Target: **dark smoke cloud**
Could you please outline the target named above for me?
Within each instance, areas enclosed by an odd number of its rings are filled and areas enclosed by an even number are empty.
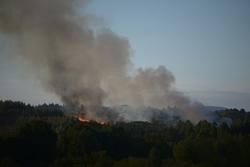
[[[142,69],[134,70],[133,74],[128,75],[128,69],[133,68],[130,60],[131,54],[131,50],[129,40],[114,33],[108,28],[104,26],[96,30],[91,23],[96,21],[94,16],[80,14],[79,9],[83,10],[87,2],[84,0],[0,0],[0,32],[9,38],[13,39],[16,45],[15,50],[17,55],[21,55],[23,59],[29,62],[32,69],[39,79],[46,90],[55,93],[66,106],[72,111],[83,112],[91,119],[104,119],[106,120],[118,117],[129,121],[136,117],[136,120],[151,120],[152,114],[144,114],[149,112],[139,112],[132,109],[123,113],[114,110],[107,115],[107,111],[102,112],[102,105],[115,106],[126,104],[133,108],[137,108],[149,106],[157,108],[162,108],[170,106],[179,108],[181,114],[184,119],[189,119],[195,122],[206,118],[205,114],[201,112],[202,104],[194,103],[180,92],[174,89],[175,78],[165,67],[161,66],[156,69]],[[116,111],[116,115],[112,113]]]

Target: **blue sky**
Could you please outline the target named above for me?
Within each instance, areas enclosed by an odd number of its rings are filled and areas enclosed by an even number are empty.
[[[191,0],[187,1],[173,0],[107,0],[109,1],[93,0],[88,7],[88,11],[104,18],[111,29],[119,34],[128,38],[134,51],[133,62],[136,67],[156,67],[159,65],[165,65],[175,75],[177,88],[185,92],[195,99],[200,100],[209,105],[222,105],[230,107],[244,107],[250,109],[250,74],[250,1],[246,0]]]
[[[241,107],[250,108],[250,74],[250,1],[246,0],[191,0],[187,1],[173,0],[107,0],[109,1],[93,0],[88,7],[88,11],[104,18],[113,31],[128,38],[134,51],[133,62],[136,67],[156,67],[159,65],[164,65],[176,76],[176,87],[194,98],[200,100],[209,105],[222,105],[230,107]]]
[[[250,110],[250,23],[250,0],[140,0],[92,0],[87,7],[87,12],[103,18],[105,22],[112,30],[120,35],[125,36],[130,42],[133,53],[133,62],[136,67],[156,67],[160,65],[166,66],[176,77],[176,87],[185,92],[192,97],[209,105],[220,105],[231,107],[246,108]],[[29,81],[29,73],[19,73],[21,67],[16,66],[14,71],[7,68],[9,62],[0,62],[0,74],[3,79],[0,80],[0,98],[10,98],[35,103],[47,102],[53,100],[53,96],[46,93],[41,90],[39,84],[34,81]],[[3,52],[4,44],[0,42],[2,51]],[[18,92],[14,96],[14,92]],[[19,87],[17,91],[14,90]]]
[[[250,79],[249,75],[250,67],[250,1],[245,1],[241,0],[237,1],[227,0],[196,0],[182,1],[174,0],[170,1],[166,0],[107,0],[109,1],[93,0],[88,7],[88,11],[104,18],[113,31],[128,38],[134,51],[133,63],[138,67],[155,67],[159,65],[165,65],[176,76],[178,88],[188,91],[195,91],[199,90],[208,91],[228,91],[245,92],[250,93]]]

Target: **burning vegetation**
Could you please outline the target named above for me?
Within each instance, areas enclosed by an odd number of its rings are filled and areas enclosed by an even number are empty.
[[[171,123],[153,122],[119,122],[100,125],[102,123],[90,122],[84,117],[73,118],[64,114],[63,107],[58,105],[51,105],[33,106],[18,102],[0,101],[0,166],[17,167],[32,167],[36,166],[51,167],[80,167],[84,166],[93,167],[122,167],[126,166],[165,167],[188,166],[199,167],[203,166],[210,167],[219,167],[223,166],[232,167],[249,167],[250,163],[249,155],[250,145],[250,112],[234,109],[214,112],[220,119],[227,118],[231,120],[231,124],[216,122],[210,123],[206,121],[201,121],[196,124],[186,121],[177,120]],[[83,119],[83,123],[79,122],[78,118]]]
[[[98,17],[83,12],[87,4],[88,0],[21,0],[0,0],[0,32],[4,38],[12,42],[10,47],[13,52],[16,52],[11,55],[30,64],[28,67],[39,78],[33,78],[39,80],[44,89],[56,95],[63,104],[71,108],[70,111],[77,112],[84,112],[85,115],[92,120],[104,120],[104,122],[111,120],[113,115],[118,115],[119,119],[128,121],[139,120],[153,120],[143,113],[126,112],[126,114],[116,113],[100,112],[100,108],[104,106],[115,107],[125,103],[133,108],[151,107],[160,109],[170,107],[177,107],[182,118],[197,122],[203,119],[211,119],[203,110],[204,106],[200,103],[192,101],[181,92],[175,89],[175,78],[171,72],[165,67],[137,69],[133,66],[131,59],[131,47],[128,39],[115,33],[108,27],[99,23],[97,28],[93,23],[98,21]],[[85,106],[85,111],[79,111],[80,106]]]
[[[84,123],[88,123],[93,121],[99,124],[103,124],[101,125],[108,123],[103,121],[97,120],[93,120],[89,119],[83,114],[76,114],[75,113],[74,118],[84,124]]]

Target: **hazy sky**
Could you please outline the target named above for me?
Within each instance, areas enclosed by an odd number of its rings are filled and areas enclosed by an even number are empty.
[[[89,3],[88,12],[101,16],[109,27],[115,32],[128,38],[134,53],[133,62],[136,67],[156,67],[159,65],[165,65],[175,75],[177,87],[206,104],[213,105],[221,105],[232,107],[244,107],[250,109],[250,12],[250,0],[181,0],[105,0],[94,0]],[[27,102],[38,103],[53,100],[51,96],[39,89],[39,83],[33,80],[29,80],[30,71],[20,72],[22,68],[15,64],[13,69],[13,61],[9,60],[7,54],[12,54],[5,52],[6,41],[0,40],[0,54],[5,54],[6,56],[1,56],[0,69],[0,98],[9,98],[27,101]]]

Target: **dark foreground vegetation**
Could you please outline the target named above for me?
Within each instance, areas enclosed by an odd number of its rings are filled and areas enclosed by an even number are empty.
[[[201,121],[195,125],[188,121],[178,121],[171,125],[158,122],[150,123],[145,122],[117,123],[101,125],[95,122],[82,123],[69,116],[64,116],[62,106],[56,105],[52,105],[30,106],[20,102],[0,101],[0,166],[13,167],[41,167],[45,166],[58,167],[150,167],[214,167],[250,167],[250,114],[242,110],[233,109],[215,112],[220,117],[224,117],[231,120],[230,124],[228,123],[210,123],[206,121]]]

